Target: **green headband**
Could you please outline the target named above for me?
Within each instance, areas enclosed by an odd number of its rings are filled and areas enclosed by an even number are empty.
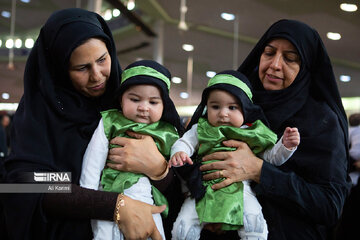
[[[150,67],[142,66],[136,66],[131,68],[130,68],[123,71],[121,83],[132,77],[142,75],[154,77],[163,81],[166,83],[168,90],[170,90],[170,80],[165,75]]]
[[[220,75],[215,75],[214,77],[210,79],[208,83],[208,87],[212,86],[216,84],[229,84],[237,87],[241,89],[248,97],[252,102],[252,93],[249,87],[243,82],[239,79],[229,74],[218,74]]]

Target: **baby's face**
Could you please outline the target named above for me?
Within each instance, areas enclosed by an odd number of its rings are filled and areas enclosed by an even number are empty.
[[[213,126],[220,126],[227,125],[236,127],[240,127],[243,125],[244,121],[242,110],[235,97],[231,94],[225,91],[219,90],[212,90],[209,95],[207,102],[207,114],[209,123]]]
[[[134,85],[128,89],[124,92],[121,98],[121,106],[123,114],[125,117],[135,122],[142,123],[152,123],[156,122],[160,120],[163,112],[163,102],[161,97],[160,90],[156,87],[152,85]]]

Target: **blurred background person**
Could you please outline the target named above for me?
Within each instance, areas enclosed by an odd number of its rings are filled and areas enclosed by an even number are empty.
[[[352,180],[353,186],[357,185],[360,174],[360,113],[356,113],[349,116],[349,137],[350,151],[349,149],[350,157],[350,169],[351,171],[350,176]]]
[[[5,133],[6,142],[7,150],[7,154],[11,153],[10,152],[10,134],[11,122],[11,118],[10,114],[6,112],[2,112],[0,116],[0,121]]]
[[[349,143],[350,151],[349,149],[350,157],[350,175],[352,182],[352,186],[350,194],[345,203],[341,221],[339,225],[337,230],[336,239],[340,240],[344,240],[357,239],[359,235],[358,230],[358,226],[360,214],[360,186],[359,182],[360,170],[360,113],[356,113],[349,116]]]

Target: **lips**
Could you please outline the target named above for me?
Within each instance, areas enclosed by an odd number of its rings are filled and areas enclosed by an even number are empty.
[[[105,82],[102,83],[92,87],[89,88],[94,91],[95,91],[103,89],[105,86]]]
[[[141,119],[144,119],[146,120],[150,117],[147,116],[138,115],[137,117]]]
[[[268,74],[266,74],[266,78],[271,82],[276,82],[284,80],[283,79],[274,75]]]

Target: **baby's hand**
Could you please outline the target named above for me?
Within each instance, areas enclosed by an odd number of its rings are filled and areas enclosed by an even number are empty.
[[[174,154],[169,162],[169,167],[173,166],[178,167],[182,166],[186,163],[192,165],[193,163],[190,157],[184,152],[180,151],[181,152],[177,152]]]
[[[284,132],[283,137],[282,143],[286,148],[291,149],[297,147],[300,143],[300,136],[299,132],[297,128],[293,128],[287,127]]]

